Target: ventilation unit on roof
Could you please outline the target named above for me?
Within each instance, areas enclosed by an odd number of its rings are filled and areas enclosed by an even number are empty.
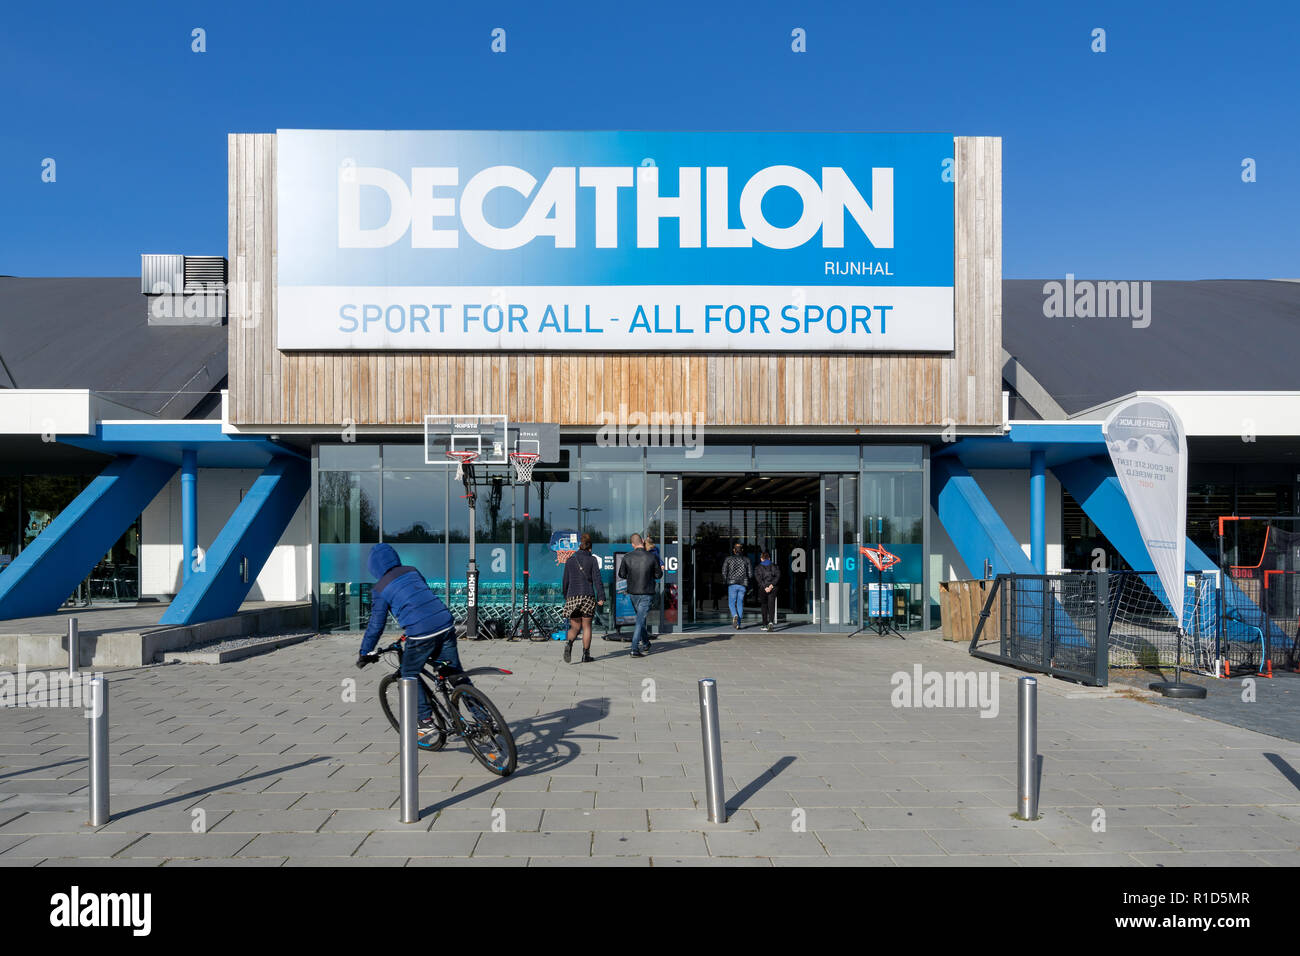
[[[183,256],[184,291],[219,290],[225,292],[226,280],[226,258],[218,256]]]
[[[221,326],[227,318],[227,260],[220,256],[195,256],[142,254],[142,294],[146,295],[148,324],[164,326]]]

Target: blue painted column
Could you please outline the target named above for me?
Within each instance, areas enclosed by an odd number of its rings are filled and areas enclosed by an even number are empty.
[[[1045,532],[1046,512],[1045,450],[1033,450],[1030,454],[1030,560],[1038,574],[1046,574]]]
[[[197,546],[197,451],[190,449],[184,449],[182,455],[181,484],[181,510],[183,550],[182,581],[187,583],[193,574],[192,567]]]

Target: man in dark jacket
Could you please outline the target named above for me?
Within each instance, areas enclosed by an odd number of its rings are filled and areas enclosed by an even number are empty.
[[[740,630],[743,616],[743,599],[752,573],[749,560],[743,556],[741,542],[736,542],[733,546],[733,553],[725,559],[722,569],[722,576],[728,588],[728,602],[735,629]]]
[[[633,535],[634,548],[623,556],[618,573],[619,577],[627,581],[626,589],[635,613],[635,625],[631,642],[631,657],[644,657],[649,651],[649,643],[645,636],[645,625],[656,587],[655,582],[662,577],[662,569],[656,556],[641,547],[639,535]]]
[[[759,565],[754,572],[754,579],[758,589],[762,612],[762,626],[765,631],[772,631],[776,620],[777,585],[779,581],[780,571],[772,560],[769,552],[763,551]]]
[[[368,560],[368,569],[377,579],[371,591],[371,613],[359,652],[358,668],[378,660],[372,652],[385,628],[390,609],[407,636],[401,663],[401,677],[418,677],[428,659],[442,660],[460,669],[453,616],[445,604],[429,587],[422,573],[414,567],[402,565],[396,551],[384,542],[372,547]],[[420,744],[424,747],[426,735],[435,734],[431,705],[424,694],[419,694]]]

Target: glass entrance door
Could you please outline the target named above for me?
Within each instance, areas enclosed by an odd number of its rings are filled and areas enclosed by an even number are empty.
[[[813,591],[818,548],[817,534],[818,482],[817,476],[788,475],[767,477],[750,475],[682,476],[680,603],[683,627],[728,627],[731,623],[727,584],[722,573],[723,564],[737,542],[753,569],[766,551],[778,570],[777,627],[806,626],[816,620],[816,601]],[[745,594],[743,622],[750,627],[762,621],[759,594],[751,579]]]
[[[874,587],[882,593],[873,600],[890,602],[882,606],[897,628],[904,631],[928,626],[924,616],[925,611],[923,563],[923,475],[919,472],[868,472],[863,477],[862,500],[862,540],[874,547],[880,545],[900,560],[890,571],[879,574],[869,562],[863,569],[864,581],[868,592]]]

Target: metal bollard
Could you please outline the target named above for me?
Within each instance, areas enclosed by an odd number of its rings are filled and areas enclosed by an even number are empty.
[[[1018,680],[1018,797],[1017,814],[1021,819],[1033,820],[1038,817],[1037,744],[1037,680],[1031,677],[1023,677]]]
[[[699,691],[708,818],[710,822],[725,823],[727,819],[724,788],[716,680],[703,678],[699,682]]]
[[[109,704],[108,685],[105,678],[100,677],[89,680],[91,712],[89,734],[89,781],[90,825],[101,826],[108,823],[110,819],[109,795],[110,777],[108,739],[109,727]]]
[[[70,676],[76,674],[80,665],[79,634],[78,618],[70,617],[68,623],[68,668]]]
[[[418,787],[418,700],[419,686],[416,678],[401,678],[399,682],[400,702],[399,758],[401,779],[401,823],[418,823],[420,813]]]

